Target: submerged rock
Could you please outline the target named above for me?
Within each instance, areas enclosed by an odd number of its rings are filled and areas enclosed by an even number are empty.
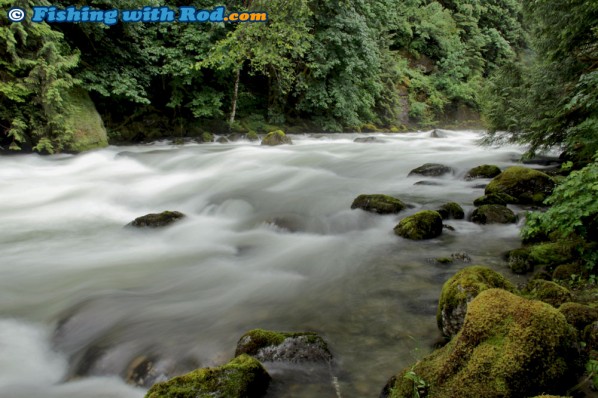
[[[527,297],[547,303],[557,308],[563,304],[572,300],[572,295],[570,291],[564,287],[554,282],[537,279],[529,282],[522,291]]]
[[[376,137],[359,137],[354,140],[355,143],[384,143],[384,141]]]
[[[471,221],[478,224],[505,224],[514,223],[517,221],[517,217],[511,210],[504,206],[498,205],[483,205],[474,210],[471,216]]]
[[[419,181],[413,184],[413,185],[418,186],[442,186],[445,184],[436,181],[432,181],[422,180],[424,181]]]
[[[464,219],[464,211],[462,207],[458,203],[454,202],[450,202],[441,206],[437,211],[441,216],[443,220],[452,219]]]
[[[464,178],[467,180],[471,180],[481,178],[493,178],[497,176],[501,173],[501,169],[497,166],[493,165],[482,165],[473,168],[469,170],[466,174]]]
[[[318,335],[312,332],[283,332],[269,331],[261,329],[255,329],[248,332],[242,336],[237,344],[235,355],[247,354],[261,361],[266,362],[284,361],[285,362],[327,362],[331,360],[332,356],[325,341]]]
[[[545,199],[551,194],[555,184],[554,180],[546,174],[536,170],[519,166],[514,166],[508,168],[490,182],[486,187],[485,191],[486,195],[502,193],[509,195],[515,199],[517,204],[523,204],[542,205]]]
[[[417,175],[425,176],[430,177],[437,177],[442,176],[447,174],[451,174],[454,172],[452,168],[441,164],[431,163],[427,163],[417,168],[412,170],[411,170],[408,176]]]
[[[225,365],[213,368],[201,368],[186,374],[152,386],[144,398],[193,398],[200,397],[223,398],[255,398],[262,397],[267,391],[271,378],[259,361],[247,355],[240,355]]]
[[[262,140],[261,145],[270,146],[274,146],[286,144],[292,144],[292,140],[281,130],[277,130],[267,134]]]
[[[137,218],[133,221],[126,226],[141,228],[155,228],[164,227],[169,225],[185,217],[184,214],[177,211],[165,211],[161,213],[153,213]]]
[[[443,228],[442,218],[439,213],[435,211],[425,210],[403,219],[394,229],[395,234],[407,239],[416,240],[432,239],[441,235]]]
[[[481,292],[469,305],[463,329],[445,346],[391,378],[380,397],[412,397],[416,385],[414,379],[424,381],[427,397],[442,398],[512,398],[529,397],[544,393],[562,393],[574,384],[581,370],[578,352],[576,348],[576,333],[557,310],[544,303],[519,297],[502,289],[491,289]]]
[[[494,288],[501,288],[512,292],[515,291],[515,287],[501,275],[491,269],[481,266],[472,266],[463,269],[450,278],[443,286],[438,306],[437,315],[437,323],[440,330],[445,337],[451,337],[457,334],[463,325],[467,311],[468,303],[483,291]]]
[[[351,205],[351,209],[359,208],[360,209],[380,214],[390,214],[397,213],[403,210],[407,207],[401,200],[387,195],[379,194],[372,194],[370,195],[361,195],[356,198]]]

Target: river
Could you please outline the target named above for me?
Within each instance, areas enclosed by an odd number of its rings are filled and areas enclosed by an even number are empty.
[[[503,272],[507,268],[500,255],[518,244],[518,225],[482,226],[465,221],[447,221],[456,231],[446,231],[437,239],[421,242],[408,241],[393,235],[393,228],[403,216],[456,200],[470,213],[474,199],[484,194],[479,181],[464,181],[463,176],[469,168],[482,164],[513,165],[523,150],[517,147],[478,147],[479,134],[468,131],[441,131],[445,138],[432,138],[429,131],[390,135],[374,134],[383,143],[353,143],[358,134],[293,136],[293,146],[267,147],[245,141],[226,144],[146,145],[108,148],[84,154],[47,156],[29,155],[0,157],[0,254],[0,398],[142,398],[146,389],[129,386],[122,379],[130,362],[143,354],[156,360],[161,367],[182,371],[197,366],[219,365],[232,358],[237,340],[245,331],[255,328],[295,331],[316,330],[328,341],[336,360],[330,369],[298,370],[269,366],[276,380],[267,397],[376,397],[390,376],[429,352],[438,335],[435,318],[436,305],[442,283],[467,263],[441,265],[429,259],[466,251],[475,264],[484,264]],[[397,215],[382,216],[349,209],[354,198],[362,193],[384,193],[397,196],[414,207]],[[177,209],[188,217],[164,230],[141,231],[122,227],[139,215]],[[443,163],[457,170],[454,176],[438,179],[440,186],[413,185],[428,178],[407,177],[408,171],[427,162]]]

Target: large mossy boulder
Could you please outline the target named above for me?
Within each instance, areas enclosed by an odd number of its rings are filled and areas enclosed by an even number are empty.
[[[471,216],[471,221],[478,224],[504,224],[515,223],[517,220],[517,216],[508,208],[504,206],[498,205],[482,205],[474,210]]]
[[[491,269],[481,266],[473,266],[462,269],[458,272],[446,282],[443,286],[437,310],[437,323],[440,330],[444,336],[451,337],[457,334],[463,325],[467,311],[468,303],[483,291],[494,288],[501,288],[512,292],[515,291],[515,287],[501,275]]]
[[[382,392],[381,397],[412,397],[414,389],[413,373],[428,386],[427,396],[437,398],[514,398],[529,397],[545,393],[560,394],[575,383],[580,370],[575,331],[557,309],[539,301],[526,299],[501,289],[490,289],[482,292],[469,304],[467,315],[462,330],[445,346],[392,378]]]
[[[414,169],[409,172],[408,176],[418,175],[430,177],[439,177],[447,174],[451,174],[454,172],[452,168],[441,164],[431,163],[427,163]]]
[[[465,178],[467,180],[479,179],[484,178],[493,178],[497,176],[501,173],[501,169],[495,165],[481,165],[471,169],[466,173]]]
[[[237,344],[235,355],[237,356],[245,354],[249,355],[263,362],[328,362],[333,358],[325,342],[318,334],[311,332],[285,332],[271,331],[260,329],[254,329],[244,334],[240,339]]]
[[[380,214],[394,214],[404,210],[407,206],[399,199],[387,195],[379,194],[371,194],[367,195],[359,195],[353,202],[350,209],[359,209]]]
[[[256,398],[264,396],[270,383],[271,378],[259,361],[247,355],[240,355],[225,365],[213,368],[201,368],[181,376],[153,385],[146,394],[144,398],[196,398],[200,397],[221,398]]]
[[[66,149],[67,151],[77,153],[93,149],[102,148],[108,145],[107,133],[102,120],[93,103],[87,91],[79,88],[69,90],[64,98],[65,110],[65,124],[73,133],[73,137],[71,142]]]
[[[522,291],[525,296],[529,298],[545,302],[557,308],[563,304],[572,300],[572,294],[568,289],[554,282],[537,279],[529,282]]]
[[[185,217],[184,214],[177,211],[165,211],[161,213],[151,213],[137,218],[133,221],[126,226],[140,228],[158,228],[167,226]]]
[[[465,215],[463,208],[459,204],[455,202],[450,202],[443,205],[438,209],[436,210],[441,216],[443,220],[452,219],[464,219]]]
[[[407,239],[418,240],[432,239],[441,235],[443,227],[442,218],[439,213],[435,211],[425,210],[414,214],[401,220],[397,226],[394,229],[395,234]]]
[[[261,145],[270,146],[274,146],[286,144],[292,144],[291,138],[286,135],[282,130],[278,130],[268,133],[262,140]]]
[[[542,205],[544,201],[552,192],[556,183],[551,177],[544,173],[537,170],[519,166],[514,166],[508,168],[495,178],[486,186],[485,191],[486,195],[502,193],[509,195],[515,199],[517,204],[521,204]]]

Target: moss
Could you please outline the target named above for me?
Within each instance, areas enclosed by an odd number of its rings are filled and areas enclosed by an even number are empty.
[[[470,180],[480,178],[493,178],[497,176],[501,173],[501,169],[497,166],[493,165],[483,165],[472,168],[468,171],[465,176],[465,180]]]
[[[269,133],[262,139],[261,145],[272,146],[280,145],[285,144],[292,144],[292,140],[288,137],[286,135],[282,130],[277,130]]]
[[[511,210],[504,206],[498,205],[482,205],[474,210],[471,216],[471,221],[475,223],[482,224],[503,224],[514,223],[517,221],[517,217]]]
[[[271,378],[258,360],[246,355],[241,355],[225,365],[215,368],[202,368],[164,382],[158,383],[151,387],[144,398],[253,398],[261,397],[265,394]]]
[[[462,207],[458,203],[454,202],[450,202],[441,206],[437,211],[441,216],[444,220],[449,219],[464,219],[464,212]]]
[[[557,310],[542,302],[525,299],[501,289],[490,289],[482,292],[470,303],[463,328],[447,345],[395,376],[384,390],[390,392],[389,397],[412,397],[413,382],[405,377],[406,372],[411,370],[429,385],[428,396],[436,398],[511,398],[528,397],[547,392],[559,394],[574,384],[581,370],[578,352],[575,347],[576,335],[574,330]]]
[[[163,227],[171,224],[185,217],[185,215],[177,211],[165,211],[161,213],[153,213],[137,218],[127,225],[133,227],[142,228],[146,227],[153,228]]]
[[[365,132],[377,132],[382,130],[375,125],[371,123],[366,123],[361,126],[360,131]]]
[[[515,203],[518,201],[511,196],[503,193],[497,193],[495,194],[485,195],[474,200],[474,206],[478,207],[484,205],[488,205],[492,204],[497,205],[501,205],[505,206],[510,203]]]
[[[513,197],[521,204],[527,204],[542,205],[545,199],[551,194],[555,184],[554,180],[546,174],[536,170],[519,166],[514,166],[507,169],[489,183],[485,190],[485,195],[501,193],[507,194]]]
[[[587,271],[578,263],[570,263],[566,264],[563,264],[556,267],[552,275],[552,279],[560,281],[572,282],[576,278],[583,277],[587,277]]]
[[[437,323],[440,330],[445,336],[451,336],[456,334],[460,329],[463,323],[467,309],[468,303],[472,300],[480,293],[485,290],[493,288],[501,288],[512,292],[515,291],[515,287],[501,275],[494,271],[486,267],[480,266],[470,266],[459,271],[444,284],[442,290],[437,311]]]
[[[560,241],[556,242],[547,242],[515,249],[511,251],[507,254],[507,260],[509,264],[509,268],[515,273],[522,274],[533,271],[534,269],[543,267],[550,271],[554,270],[557,266],[574,260],[577,256],[577,243],[573,241]],[[565,274],[565,269],[563,269],[560,278],[552,278],[559,280],[566,280],[569,278],[562,278]]]
[[[438,257],[440,258],[436,258],[435,261],[441,264],[449,264],[454,262],[455,261],[451,258],[443,257]]]
[[[379,194],[372,194],[370,195],[361,195],[356,198],[351,205],[351,209],[359,208],[360,209],[380,214],[392,214],[397,213],[405,209],[406,205],[399,199],[387,195]]]
[[[260,329],[255,329],[246,333],[239,339],[235,353],[236,356],[245,354],[253,356],[262,361],[282,361],[295,362],[310,361],[314,362],[331,360],[332,356],[325,341],[318,334],[311,332],[287,332],[271,331]]]
[[[257,132],[253,131],[249,131],[246,136],[249,141],[257,141],[259,140],[259,136],[258,136]]]
[[[435,211],[425,210],[427,211],[421,211],[411,216],[404,218],[394,229],[395,234],[407,239],[418,240],[431,239],[441,235],[443,227],[442,224],[442,219],[439,213]]]
[[[201,142],[207,143],[212,142],[214,141],[214,137],[211,133],[207,132],[205,132],[200,135]]]
[[[66,104],[65,123],[73,133],[73,139],[67,151],[76,152],[82,152],[88,150],[104,147],[108,145],[107,133],[101,118],[86,90],[78,88],[70,90],[64,99]]]
[[[587,326],[592,324],[598,320],[598,309],[587,306],[582,304],[569,302],[563,304],[559,307],[559,311],[564,315],[568,322],[578,330],[582,333]]]
[[[542,280],[531,280],[525,287],[522,292],[526,297],[542,301],[556,307],[558,307],[564,303],[572,300],[572,295],[570,291],[554,282]]]
[[[523,274],[534,271],[534,263],[530,259],[530,248],[518,248],[508,252],[507,257],[508,265],[512,272],[518,274]]]

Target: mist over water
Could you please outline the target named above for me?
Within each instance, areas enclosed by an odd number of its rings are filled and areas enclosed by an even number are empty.
[[[141,398],[146,390],[129,386],[122,380],[131,361],[141,355],[156,356],[166,364],[183,363],[181,369],[222,364],[233,357],[237,339],[251,328],[319,332],[328,342],[337,362],[330,372],[338,378],[342,397],[376,397],[390,376],[428,352],[438,335],[435,318],[436,304],[442,283],[466,264],[438,265],[427,260],[465,251],[474,262],[505,270],[500,254],[518,244],[518,226],[482,226],[463,221],[447,221],[456,230],[431,241],[411,242],[393,235],[393,228],[404,216],[454,200],[471,212],[473,200],[483,194],[482,181],[463,181],[466,170],[482,164],[513,165],[523,150],[516,147],[486,148],[477,146],[477,133],[444,131],[445,138],[430,138],[429,132],[376,136],[384,143],[354,144],[355,134],[295,136],[293,146],[267,147],[244,141],[228,144],[190,144],[176,147],[161,143],[143,146],[115,147],[80,155],[0,157],[1,220],[0,245],[0,397],[88,397]],[[390,193],[415,207],[397,215],[382,216],[349,209],[354,198],[362,193]],[[274,386],[267,396],[334,397],[329,374],[311,379]],[[140,215],[176,209],[188,217],[163,230],[135,230],[122,227]],[[456,170],[456,175],[437,180],[441,186],[413,186],[423,177],[406,177],[411,169],[430,162],[447,164]],[[101,352],[94,361],[87,361],[93,352]],[[76,377],[85,363],[85,377]],[[272,366],[272,374],[284,371]]]

